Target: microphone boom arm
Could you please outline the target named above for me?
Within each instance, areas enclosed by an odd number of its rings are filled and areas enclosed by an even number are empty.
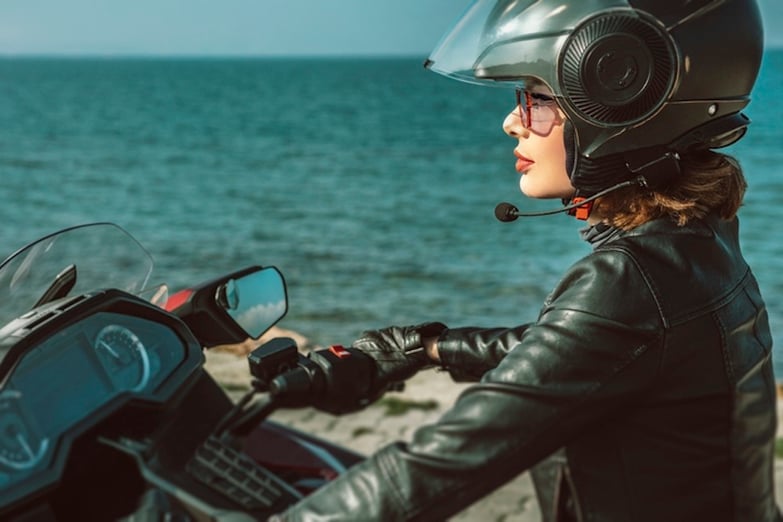
[[[498,204],[495,208],[495,218],[502,222],[509,222],[514,221],[520,217],[534,217],[551,215],[576,209],[588,204],[599,198],[619,189],[634,185],[638,185],[643,187],[647,187],[647,181],[643,176],[639,176],[634,179],[622,182],[597,193],[589,197],[570,204],[557,209],[537,212],[520,212],[518,208],[511,203],[503,202]]]

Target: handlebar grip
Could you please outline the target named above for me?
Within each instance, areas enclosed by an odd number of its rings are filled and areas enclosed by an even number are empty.
[[[272,396],[276,398],[283,398],[302,395],[310,393],[313,386],[313,380],[310,373],[304,368],[300,366],[276,377],[269,383],[269,391]]]
[[[376,371],[374,362],[370,357],[358,350],[335,345],[329,348],[313,352],[307,357],[301,359],[297,367],[279,375],[272,380],[269,386],[270,393],[277,400],[281,400],[286,406],[305,406],[310,405],[327,412],[338,414],[361,409],[376,397],[368,397]]]

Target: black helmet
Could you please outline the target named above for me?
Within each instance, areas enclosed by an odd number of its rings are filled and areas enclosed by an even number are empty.
[[[476,0],[441,42],[424,65],[436,72],[468,82],[550,91],[569,120],[566,137],[572,183],[585,193],[593,193],[656,164],[661,158],[676,162],[677,154],[693,148],[714,148],[728,145],[741,138],[750,120],[740,113],[747,103],[760,66],[763,44],[761,17],[755,0]],[[653,179],[659,174],[648,168]]]

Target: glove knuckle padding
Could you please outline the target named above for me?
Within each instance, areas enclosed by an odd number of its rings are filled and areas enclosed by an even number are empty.
[[[441,323],[424,323],[416,326],[393,326],[378,330],[366,331],[353,343],[353,347],[362,351],[374,360],[376,364],[377,374],[374,389],[380,390],[388,386],[391,382],[407,379],[431,362],[423,351],[422,338],[439,335],[447,327]]]

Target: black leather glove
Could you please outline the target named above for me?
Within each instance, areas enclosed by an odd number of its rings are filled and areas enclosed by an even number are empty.
[[[422,338],[437,337],[448,328],[444,324],[437,322],[431,322],[413,326],[398,327],[394,326],[378,330],[366,331],[353,343],[353,347],[368,355],[375,361],[377,373],[374,381],[369,394],[374,395],[384,392],[391,384],[403,382],[425,367],[433,363],[425,352],[422,342]]]

